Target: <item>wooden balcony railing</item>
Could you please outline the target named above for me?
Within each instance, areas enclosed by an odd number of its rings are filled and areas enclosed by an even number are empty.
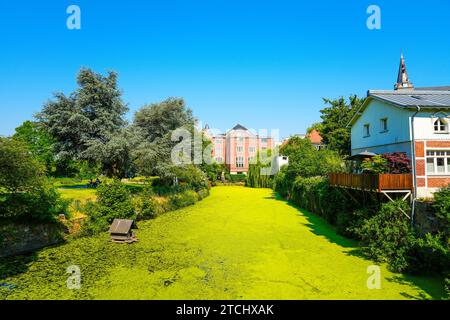
[[[357,174],[337,173],[329,174],[330,185],[340,187],[370,191],[375,191],[379,192],[397,190],[412,190],[413,188],[412,174]]]

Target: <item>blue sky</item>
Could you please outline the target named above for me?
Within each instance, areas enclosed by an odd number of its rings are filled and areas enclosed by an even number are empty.
[[[404,52],[410,78],[416,86],[450,85],[450,1],[444,0],[406,1],[307,1],[185,0],[109,1],[97,0],[21,1],[0,2],[0,135],[9,135],[25,120],[30,119],[56,91],[71,92],[75,87],[75,76],[80,67],[85,66],[100,72],[113,69],[119,73],[119,83],[131,111],[127,116],[131,121],[134,112],[144,104],[159,101],[171,96],[183,97],[199,119],[211,127],[226,130],[238,122],[251,128],[278,128],[282,137],[297,133],[303,133],[310,124],[319,120],[323,97],[335,98],[353,93],[365,96],[367,89],[392,89],[395,82],[400,53]],[[76,3],[81,9],[81,30],[69,30],[66,26],[66,7]],[[381,30],[370,30],[366,27],[367,7],[376,3],[381,9]]]

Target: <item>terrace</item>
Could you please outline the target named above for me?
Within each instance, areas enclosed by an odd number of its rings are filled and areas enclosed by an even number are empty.
[[[411,173],[401,174],[363,174],[341,173],[333,173],[329,175],[329,184],[334,187],[342,188],[349,197],[358,202],[355,195],[347,190],[348,189],[358,190],[362,192],[373,192],[383,194],[392,202],[397,196],[403,196],[402,200],[405,201],[411,197],[413,189],[413,178]],[[410,216],[400,208],[398,209],[410,220]]]

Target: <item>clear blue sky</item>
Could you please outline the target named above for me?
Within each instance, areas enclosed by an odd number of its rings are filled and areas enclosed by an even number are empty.
[[[450,85],[450,0],[408,1],[367,0],[349,1],[300,1],[192,0],[102,1],[98,0],[10,1],[0,2],[0,135],[9,135],[25,120],[30,119],[57,90],[68,93],[75,88],[75,76],[80,67],[85,66],[101,72],[111,69],[119,72],[119,83],[130,109],[129,120],[138,108],[147,103],[160,101],[170,96],[183,97],[199,119],[214,128],[226,130],[238,122],[251,128],[279,128],[281,137],[304,132],[310,124],[319,120],[319,111],[323,106],[322,97],[336,98],[354,93],[365,96],[367,89],[392,89],[395,82],[400,53],[404,52],[410,77],[416,86]],[[66,8],[71,4],[79,5],[82,12],[82,30],[68,30],[66,26]],[[382,30],[369,30],[366,26],[366,9],[371,3],[381,7]]]

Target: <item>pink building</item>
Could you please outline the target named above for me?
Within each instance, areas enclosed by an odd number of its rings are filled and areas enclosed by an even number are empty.
[[[239,123],[225,134],[214,134],[206,124],[204,132],[212,141],[213,145],[212,155],[214,160],[218,163],[225,163],[231,174],[247,173],[248,171],[249,164],[256,163],[258,151],[263,152],[274,148],[274,138],[267,136],[260,136],[241,125]]]

